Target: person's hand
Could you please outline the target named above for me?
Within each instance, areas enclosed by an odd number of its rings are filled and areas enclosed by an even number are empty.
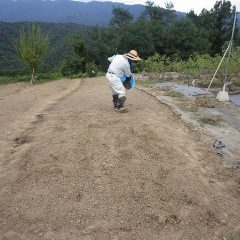
[[[128,89],[131,89],[131,82],[130,84],[131,77],[126,77],[126,79],[123,83],[123,85],[126,89],[130,90]]]

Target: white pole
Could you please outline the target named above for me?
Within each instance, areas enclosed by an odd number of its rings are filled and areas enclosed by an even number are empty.
[[[224,85],[227,81],[228,77],[228,72],[230,60],[232,47],[233,44],[233,40],[235,28],[237,15],[237,12],[235,11],[234,23],[233,24],[232,33],[230,43],[230,47],[228,57],[226,68],[225,73]]]
[[[221,60],[215,73],[206,91],[206,95],[207,94],[212,83],[221,65],[229,49],[231,45],[232,44],[229,44]]]

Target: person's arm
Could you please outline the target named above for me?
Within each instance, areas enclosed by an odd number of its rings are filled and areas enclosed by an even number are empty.
[[[123,69],[124,73],[125,74],[127,79],[129,78],[129,80],[131,76],[131,72],[130,65],[129,64],[125,64]]]
[[[116,55],[113,56],[108,58],[108,61],[112,62]]]
[[[131,71],[129,63],[128,65],[127,63],[124,67],[124,71],[126,78],[126,79],[123,83],[123,84],[126,89],[130,89],[131,87],[131,82],[130,84],[131,76]]]
[[[129,90],[130,88],[131,90],[131,84],[130,79],[131,81],[131,75],[130,77],[126,77],[126,79],[123,83],[123,85],[125,88]]]

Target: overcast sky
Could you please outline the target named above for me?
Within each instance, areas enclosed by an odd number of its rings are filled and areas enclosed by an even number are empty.
[[[189,12],[192,8],[196,13],[200,13],[203,8],[205,8],[209,10],[213,7],[216,1],[217,0],[173,0],[171,1],[174,5],[174,9],[178,11],[187,12]],[[116,2],[122,2],[126,4],[141,4],[145,5],[146,0],[111,0],[109,1]],[[165,6],[165,2],[170,2],[167,0],[152,0],[155,4],[161,7],[163,7]],[[231,0],[232,4],[237,6],[237,11],[240,11],[240,0]],[[104,0],[100,0],[98,1],[102,1]],[[90,0],[85,0],[88,1]]]

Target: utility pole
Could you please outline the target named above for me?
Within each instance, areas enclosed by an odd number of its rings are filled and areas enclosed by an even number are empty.
[[[217,69],[216,70],[214,75],[206,91],[206,95],[207,94],[214,79],[221,65],[227,54],[228,53],[227,65],[226,66],[225,73],[225,77],[224,82],[223,91],[219,92],[221,96],[221,93],[225,94],[223,95],[228,95],[227,91],[226,93],[225,90],[225,85],[227,81],[228,75],[229,64],[232,50],[234,34],[235,32],[236,21],[238,12],[235,9],[234,21],[232,31],[231,39],[227,48],[219,64]]]
[[[233,42],[234,35],[236,23],[237,16],[237,12],[235,11],[234,21],[232,31],[231,39],[229,44],[230,44],[228,56],[226,67],[225,72],[225,76],[224,83],[225,85],[228,79],[228,74],[230,59],[232,50]]]

